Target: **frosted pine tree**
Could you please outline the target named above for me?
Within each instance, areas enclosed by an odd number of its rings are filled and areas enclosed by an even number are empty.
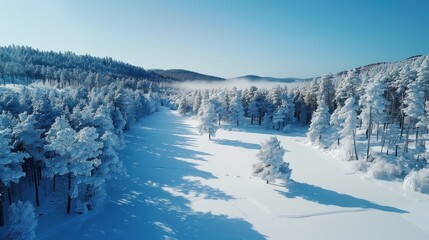
[[[336,92],[335,99],[335,100],[340,107],[344,106],[346,100],[350,97],[355,95],[355,87],[360,81],[355,69],[348,71],[347,75],[344,79],[340,81]]]
[[[427,133],[428,133],[429,121],[429,101],[426,101],[425,106],[425,114],[421,117],[419,122],[417,123],[417,127],[418,127],[423,131]]]
[[[357,114],[357,105],[354,97],[351,97],[346,100],[344,107],[343,106],[339,112],[338,117],[341,122],[341,127],[342,129],[338,132],[342,140],[341,143],[345,152],[346,159],[349,160],[353,159],[358,160],[355,137],[356,136]]]
[[[8,128],[0,130],[0,180],[5,186],[9,186],[13,182],[17,183],[21,177],[22,177],[26,174],[22,170],[21,163],[25,162],[24,161],[24,157],[25,158],[30,156],[26,153],[16,152],[12,152],[13,146],[12,148],[11,130]]]
[[[319,98],[318,102],[318,106],[316,110],[313,115],[311,123],[307,133],[307,136],[310,142],[310,143],[324,147],[328,145],[327,140],[330,128],[329,122],[330,118],[329,110],[327,106],[326,105],[323,95]]]
[[[268,129],[272,129],[273,127],[273,120],[272,122],[273,116],[269,113],[265,113],[263,119],[262,124],[264,127],[264,128],[268,130]]]
[[[197,115],[201,106],[202,98],[200,91],[199,91],[195,94],[194,98],[193,107],[192,105],[192,110],[193,114]]]
[[[186,96],[181,96],[179,100],[178,109],[177,107],[177,112],[182,115],[186,115],[187,111],[187,103]]]
[[[244,122],[244,111],[241,98],[241,92],[239,91],[237,91],[235,95],[232,97],[230,105],[229,122],[235,124],[236,124],[237,127],[243,124]]]
[[[429,55],[425,57],[420,66],[417,70],[417,78],[416,80],[420,83],[422,88],[425,92],[425,100],[428,100],[429,98]]]
[[[257,155],[259,162],[252,165],[252,171],[253,175],[259,177],[264,180],[268,183],[277,179],[282,179],[286,181],[289,181],[291,174],[291,170],[289,167],[289,163],[283,161],[285,151],[281,145],[279,140],[275,137],[271,137],[264,141],[266,142],[261,143],[261,148]]]
[[[333,130],[333,138],[334,136],[336,140],[337,138],[337,143],[335,144],[339,144],[340,139],[339,132],[341,130],[341,126],[343,122],[344,119],[339,118],[340,113],[341,109],[341,106],[338,105],[337,107],[331,115],[330,120],[330,122],[329,122]]]
[[[325,102],[328,107],[329,112],[332,112],[334,107],[334,103],[335,89],[332,81],[333,75],[331,74],[326,75],[322,76],[320,83],[319,89],[319,93],[318,94],[323,98]]]
[[[47,133],[46,139],[48,144],[44,146],[50,157],[46,162],[47,175],[55,178],[55,175],[67,175],[68,179],[68,190],[67,213],[70,213],[71,203],[71,199],[77,197],[78,193],[78,186],[84,176],[90,176],[92,169],[100,164],[100,160],[96,158],[100,153],[101,143],[97,141],[98,135],[95,128],[91,127],[86,127],[77,133],[70,125],[64,116],[57,118],[51,128]]]
[[[208,133],[209,139],[210,141],[212,136],[215,136],[216,130],[217,132],[218,127],[216,123],[218,119],[218,117],[215,111],[215,104],[213,104],[212,99],[204,99],[202,103],[202,105],[199,112],[199,119],[198,129],[201,135],[207,133]]]
[[[274,111],[273,120],[274,128],[278,130],[282,129],[284,127],[286,119],[286,112],[287,110],[284,101],[283,101],[282,105],[278,107],[277,108],[275,112]]]
[[[406,106],[403,110],[408,119],[407,119],[409,126],[408,124],[408,129],[410,128],[421,119],[424,115],[425,108],[424,103],[424,89],[422,88],[422,84],[421,82],[416,80],[409,84],[409,88],[406,91],[406,96],[404,100],[404,105]]]

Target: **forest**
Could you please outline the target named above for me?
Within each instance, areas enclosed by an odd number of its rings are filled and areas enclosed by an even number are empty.
[[[338,73],[314,78],[311,83],[292,88],[282,84],[270,89],[259,87],[196,90],[173,87],[169,84],[172,80],[135,66],[108,58],[98,58],[87,55],[79,56],[70,52],[60,53],[39,51],[29,47],[9,46],[0,48],[0,84],[0,122],[0,226],[9,225],[12,229],[8,235],[10,239],[18,239],[24,233],[19,228],[21,221],[35,219],[33,205],[20,202],[29,200],[36,208],[52,200],[68,214],[75,213],[83,214],[102,205],[106,196],[105,185],[109,178],[127,174],[118,153],[125,146],[124,133],[138,119],[156,112],[160,106],[168,107],[183,115],[196,117],[199,121],[198,130],[201,134],[207,134],[209,139],[215,138],[217,129],[225,125],[238,128],[247,125],[257,125],[266,129],[274,129],[286,134],[293,128],[308,128],[307,135],[309,143],[322,150],[340,154],[345,161],[355,161],[356,170],[367,172],[374,178],[404,180],[404,184],[412,190],[429,193],[427,162],[429,151],[426,146],[429,122],[429,56],[415,56],[400,62],[374,64]]]

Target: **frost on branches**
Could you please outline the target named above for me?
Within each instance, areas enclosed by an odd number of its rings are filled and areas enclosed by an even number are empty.
[[[280,142],[276,137],[271,137],[261,144],[261,150],[258,152],[257,157],[260,162],[257,163],[252,166],[253,168],[252,172],[254,176],[260,177],[262,179],[268,182],[273,181],[276,179],[283,179],[286,183],[289,181],[292,171],[289,167],[289,163],[283,161],[283,157],[286,151],[281,147]]]

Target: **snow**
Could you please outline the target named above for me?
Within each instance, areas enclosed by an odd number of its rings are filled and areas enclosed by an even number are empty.
[[[429,196],[402,188],[401,182],[376,180],[348,170],[348,163],[336,159],[309,145],[305,137],[305,129],[292,127],[290,132],[285,135],[277,131],[268,131],[258,127],[249,127],[241,129],[218,130],[216,137],[209,141],[207,135],[198,135],[196,119],[180,116],[174,112],[161,108],[159,112],[137,122],[126,135],[127,147],[119,154],[127,168],[128,176],[109,180],[107,201],[103,209],[84,215],[76,215],[60,226],[52,227],[41,215],[39,222],[38,239],[429,239]],[[277,136],[286,152],[284,160],[290,163],[293,181],[285,188],[280,182],[268,183],[252,175],[251,166],[258,161],[256,157],[261,142],[273,135]]]

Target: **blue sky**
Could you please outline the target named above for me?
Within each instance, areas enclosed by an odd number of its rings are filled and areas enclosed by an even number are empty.
[[[0,45],[14,44],[31,46],[42,50],[71,51],[81,54],[89,54],[102,57],[107,56],[147,68],[159,68],[164,69],[181,68],[224,77],[233,77],[248,74],[281,77],[310,77],[343,70],[380,61],[398,61],[416,54],[429,54],[429,1],[425,0],[294,0],[155,0],[151,1],[137,0],[122,1],[94,0],[41,0],[35,1],[13,0],[0,0]]]

